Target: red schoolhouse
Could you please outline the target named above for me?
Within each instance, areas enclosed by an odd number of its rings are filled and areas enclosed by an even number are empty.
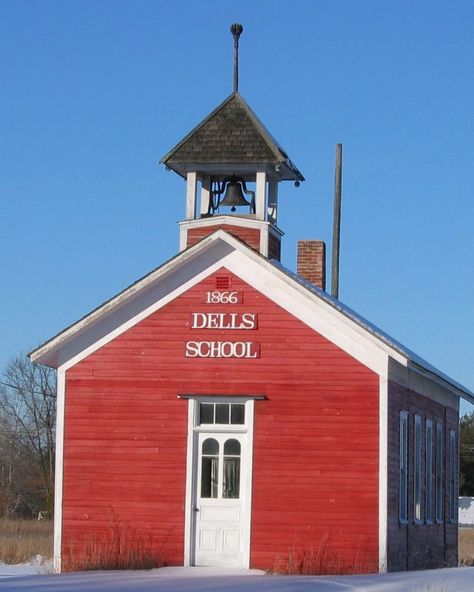
[[[300,241],[297,274],[279,263],[282,232],[278,224],[278,194],[281,183],[303,181],[302,175],[236,90],[163,159],[164,165],[186,179],[186,217],[179,225],[179,253],[31,353],[32,361],[58,368],[58,400],[55,525],[55,567],[67,571],[92,543],[105,545],[118,529],[127,533],[124,544],[144,549],[163,565],[229,566],[325,573],[369,572],[451,566],[457,563],[458,430],[459,398],[474,402],[474,395],[324,291],[324,245],[317,241]]]

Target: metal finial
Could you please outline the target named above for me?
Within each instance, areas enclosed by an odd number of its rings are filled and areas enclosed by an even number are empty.
[[[240,23],[235,23],[230,26],[230,31],[233,36],[234,40],[234,49],[233,72],[233,91],[236,92],[238,91],[238,59],[239,37],[243,31],[243,27]]]

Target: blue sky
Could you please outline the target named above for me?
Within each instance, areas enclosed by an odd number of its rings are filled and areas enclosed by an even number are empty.
[[[308,179],[297,189],[290,184],[281,191],[280,225],[285,232],[282,263],[294,270],[297,239],[323,238],[330,246],[335,143],[344,143],[344,168],[340,300],[474,391],[474,209],[473,40],[474,4],[469,1],[348,1],[280,0],[167,2],[159,0],[4,1],[0,2],[0,206],[1,323],[0,366],[12,356],[39,344],[178,252],[178,221],[184,217],[184,182],[158,164],[159,159],[232,91],[232,42],[229,25],[241,21],[240,92]]]

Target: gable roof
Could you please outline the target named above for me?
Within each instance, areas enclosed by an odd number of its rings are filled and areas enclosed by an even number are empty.
[[[474,404],[474,393],[444,374],[374,325],[322,290],[274,261],[270,261],[225,231],[218,230],[155,269],[40,346],[30,353],[31,361],[57,367],[70,362],[82,353],[98,347],[123,331],[123,327],[132,319],[137,323],[157,309],[157,302],[162,306],[224,265],[245,280],[245,275],[251,274],[260,284],[255,288],[268,294],[278,286],[279,294],[275,301],[312,327],[316,317],[318,323],[325,317],[334,330],[335,321],[343,324],[343,330],[333,334],[340,340],[339,346],[344,348],[344,343],[355,339],[360,342],[359,353],[372,349],[406,366],[421,370],[459,396]],[[378,354],[378,364],[381,358]]]
[[[160,162],[184,177],[187,164],[261,164],[282,165],[282,173],[279,177],[283,180],[305,180],[283,149],[276,141],[237,91],[228,97],[169,152],[164,156]]]

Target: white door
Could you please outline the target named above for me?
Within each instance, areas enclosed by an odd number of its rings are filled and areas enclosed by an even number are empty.
[[[249,477],[246,473],[246,435],[241,433],[204,431],[195,434],[196,453],[195,458],[195,490],[193,508],[194,532],[194,564],[198,566],[218,566],[243,567],[247,517],[245,515],[245,501],[246,481]]]

